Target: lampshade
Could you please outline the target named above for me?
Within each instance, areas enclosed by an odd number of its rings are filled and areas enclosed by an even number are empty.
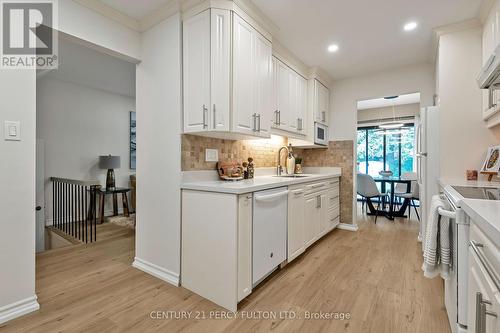
[[[99,156],[99,168],[104,169],[115,169],[120,168],[121,161],[120,160],[120,156],[114,156],[109,155],[105,156]]]

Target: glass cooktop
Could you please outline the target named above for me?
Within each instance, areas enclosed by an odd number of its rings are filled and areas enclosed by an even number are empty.
[[[500,189],[498,188],[473,187],[459,186],[452,186],[457,192],[465,198],[472,199],[495,200],[500,200]]]

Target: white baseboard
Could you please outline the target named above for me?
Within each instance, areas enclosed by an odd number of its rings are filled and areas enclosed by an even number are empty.
[[[40,306],[37,300],[37,296],[35,295],[33,296],[8,305],[0,307],[0,324],[4,323],[11,320],[29,313],[35,311],[39,310]]]
[[[132,266],[138,269],[156,277],[160,279],[176,286],[179,286],[179,274],[172,272],[157,265],[148,262],[139,258],[135,257],[134,261]]]
[[[337,228],[340,229],[345,230],[352,231],[354,232],[359,230],[357,229],[359,229],[357,224],[352,224],[340,223]]]

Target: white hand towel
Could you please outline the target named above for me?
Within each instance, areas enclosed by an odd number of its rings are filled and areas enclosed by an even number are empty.
[[[424,262],[422,267],[425,277],[432,278],[440,275],[444,279],[449,279],[449,273],[452,262],[451,258],[452,250],[451,248],[452,244],[450,228],[450,220],[446,217],[440,216],[437,209],[441,208],[446,210],[450,208],[447,202],[436,195],[432,199],[426,231],[424,254]]]

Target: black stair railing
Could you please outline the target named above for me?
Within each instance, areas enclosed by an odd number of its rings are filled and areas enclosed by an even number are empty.
[[[98,181],[83,181],[63,178],[51,177],[52,186],[53,218],[53,227],[85,243],[97,241],[97,211],[96,207],[97,197],[97,190],[101,187]]]

